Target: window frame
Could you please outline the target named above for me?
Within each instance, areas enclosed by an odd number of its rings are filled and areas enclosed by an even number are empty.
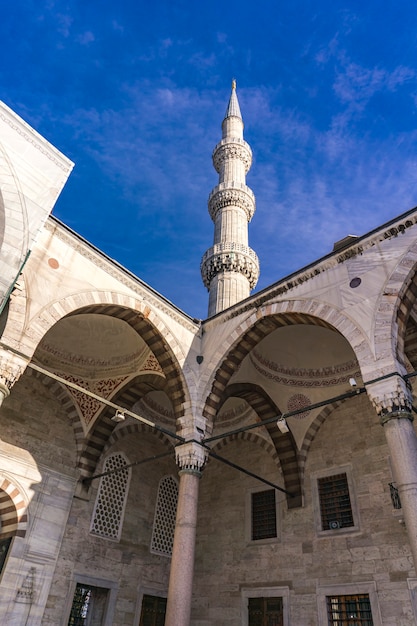
[[[120,522],[118,528],[117,536],[112,537],[98,532],[94,529],[94,524],[101,494],[105,489],[105,481],[108,476],[101,476],[95,497],[92,514],[91,515],[89,531],[91,536],[108,541],[120,542],[122,533],[130,486],[132,471],[129,460],[124,452],[117,450],[108,454],[107,454],[103,461],[102,468],[103,473],[110,470],[106,470],[106,465],[109,459],[116,456],[121,456],[127,466],[127,477],[123,502],[120,512]]]
[[[164,613],[163,611],[164,620],[164,622],[166,618],[167,598],[167,597],[163,595],[156,595],[143,593],[142,596],[141,609],[139,619],[139,626],[141,626],[142,622],[143,605],[145,597],[148,598],[152,598],[155,602],[158,601],[164,600]]]
[[[133,621],[134,626],[139,626],[140,624],[141,615],[143,598],[146,595],[158,597],[163,598],[167,598],[168,594],[167,589],[160,586],[150,587],[146,586],[140,588],[136,603],[134,620]]]
[[[176,485],[177,490],[176,497],[176,504],[174,514],[173,516],[174,520],[172,532],[172,543],[173,545],[175,531],[177,510],[178,510],[178,496],[179,486],[178,481],[175,476],[171,474],[167,474],[161,478],[158,484],[157,494],[154,511],[154,515],[150,545],[150,553],[167,558],[171,559],[172,555],[172,547],[170,553],[155,549],[154,540],[156,534],[156,530],[159,526],[160,508],[162,508],[162,504],[161,487],[164,481],[168,479],[172,479]]]
[[[409,590],[411,603],[414,617],[417,624],[417,578],[408,578],[407,581],[408,588]]]
[[[78,584],[101,588],[108,590],[108,594],[105,611],[103,626],[112,626],[116,604],[118,589],[118,581],[106,579],[101,579],[82,574],[74,574],[70,583],[61,623],[62,626],[67,626],[70,617],[74,595]]]
[[[277,490],[272,487],[268,488],[264,487],[250,489],[246,494],[245,511],[245,535],[247,543],[251,545],[261,545],[267,543],[275,543],[280,541],[280,529],[281,525],[280,521],[280,502],[277,496]],[[257,539],[252,539],[252,494],[271,490],[275,491],[275,506],[276,528],[276,535],[273,537]]]
[[[357,506],[356,491],[353,477],[352,466],[346,465],[314,472],[311,476],[312,488],[312,499],[314,520],[317,536],[320,537],[357,533],[360,529],[360,522],[358,504]],[[318,482],[320,478],[329,478],[341,474],[346,474],[348,488],[352,514],[353,521],[353,525],[332,529],[322,529],[322,523],[320,501]]]
[[[249,622],[248,607],[249,598],[282,598],[283,606],[283,626],[289,626],[289,587],[285,586],[280,587],[243,587],[241,590],[241,614],[242,618],[241,622],[242,626],[248,626]]]
[[[323,586],[318,587],[317,592],[318,622],[318,626],[329,626],[327,606],[327,596],[343,596],[367,594],[369,597],[373,622],[373,626],[382,626],[382,621],[379,604],[377,590],[375,581],[369,581],[371,582],[352,583]]]

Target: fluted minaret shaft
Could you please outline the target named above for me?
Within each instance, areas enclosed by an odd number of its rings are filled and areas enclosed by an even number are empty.
[[[252,151],[243,138],[243,130],[244,126],[236,93],[236,84],[233,80],[231,94],[225,117],[222,124],[222,138],[213,151],[213,164],[219,175],[219,183],[211,192],[208,203],[209,212],[215,226],[214,233],[214,245],[208,249],[202,259],[201,270],[203,281],[209,292],[209,317],[248,297],[255,286],[259,276],[259,262],[256,254],[248,245],[248,225],[255,211],[255,200],[252,190],[246,186],[246,175],[252,163]]]

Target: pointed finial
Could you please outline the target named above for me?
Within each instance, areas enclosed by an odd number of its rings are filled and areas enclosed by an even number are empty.
[[[241,118],[241,114],[237,96],[236,89],[236,81],[234,78],[232,81],[232,90],[230,98],[226,112],[225,119],[231,116],[233,116]]]

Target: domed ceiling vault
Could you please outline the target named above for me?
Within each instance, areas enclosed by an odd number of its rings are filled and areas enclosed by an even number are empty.
[[[283,472],[286,488],[293,493],[295,498],[287,500],[289,507],[299,505],[301,496],[301,481],[299,465],[299,452],[310,428],[324,408],[308,409],[311,405],[334,398],[352,390],[349,380],[354,377],[358,386],[362,385],[359,367],[353,350],[341,334],[329,328],[304,324],[278,328],[258,343],[242,361],[224,391],[222,405],[216,418],[213,435],[221,433],[225,436],[236,427],[248,427],[258,421],[272,420],[261,429],[267,432],[277,451]],[[306,409],[287,419],[289,433],[282,433],[278,430],[275,417],[302,409]],[[249,405],[253,411],[247,411]]]
[[[282,414],[305,408],[305,410],[293,417],[289,417],[287,421],[299,448],[301,448],[307,429],[322,409],[308,410],[310,405],[332,398],[352,390],[349,381],[354,377],[359,387],[362,383],[359,366],[353,350],[341,334],[334,330],[318,326],[306,325],[295,325],[277,329],[255,346],[243,360],[228,384],[247,383],[256,384],[265,391]],[[217,426],[225,427],[224,420],[228,416],[223,408],[219,411],[216,421]],[[226,409],[230,413],[232,406],[229,401]],[[236,406],[242,403],[237,399]]]
[[[151,350],[137,332],[126,321],[107,315],[82,313],[65,317],[52,327],[40,343],[34,355],[34,361],[55,374],[105,399],[114,401],[129,409],[140,399],[150,391],[164,388],[166,380],[161,367]],[[107,411],[103,404],[89,395],[70,387],[65,387],[75,405],[85,432],[90,430],[103,411]]]

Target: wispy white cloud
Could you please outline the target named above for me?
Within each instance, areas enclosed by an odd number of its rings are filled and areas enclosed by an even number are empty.
[[[93,42],[95,41],[95,35],[90,31],[85,31],[77,37],[77,41],[82,45],[87,46]]]
[[[65,14],[61,13],[56,13],[57,31],[65,38],[70,37],[71,27],[73,23],[73,18],[70,14],[66,13]]]
[[[412,69],[407,67],[399,66],[390,71],[384,68],[376,67],[368,68],[352,62],[347,62],[341,66],[337,73],[333,89],[342,102],[347,103],[357,110],[362,110],[370,100],[372,96],[381,91],[394,91],[405,83],[416,77],[416,72]]]

